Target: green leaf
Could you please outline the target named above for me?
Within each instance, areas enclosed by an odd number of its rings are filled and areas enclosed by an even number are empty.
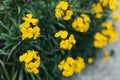
[[[12,80],[16,80],[16,79],[18,72],[19,71],[15,71],[15,73],[13,77],[12,76]]]
[[[1,21],[0,22],[1,27],[3,27],[6,31],[10,32],[9,28]]]
[[[8,56],[7,61],[8,61],[11,55],[16,48],[20,45],[21,41],[19,42],[17,43],[19,44],[14,45],[11,50]]]
[[[32,80],[36,80],[34,74],[33,73],[29,74],[31,75]]]
[[[9,76],[6,68],[3,61],[0,59],[0,63],[3,69],[5,75],[7,79],[8,80],[10,80],[10,77]]]
[[[23,75],[22,68],[19,73],[19,77],[18,80],[24,80],[23,77]]]
[[[0,49],[0,55],[9,55],[9,54]]]

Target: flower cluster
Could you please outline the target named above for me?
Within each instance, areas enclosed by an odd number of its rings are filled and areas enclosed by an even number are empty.
[[[114,10],[118,8],[118,4],[117,0],[100,0],[100,2],[104,8],[105,7],[108,5],[110,6],[108,7],[112,10]]]
[[[103,11],[103,7],[107,7],[105,6],[109,5],[109,8],[112,10],[114,10],[118,8],[118,4],[117,0],[100,0],[99,2],[92,5],[92,11],[95,12],[95,18],[96,18],[100,19],[102,16]]]
[[[37,24],[38,23],[38,19],[32,18],[32,14],[27,14],[26,17],[23,17],[23,20],[26,21],[21,24],[20,25],[20,31],[22,34],[22,40],[26,39],[27,38],[32,38],[37,39],[40,34],[40,29]]]
[[[81,14],[80,17],[79,17],[75,19],[74,20],[72,23],[72,27],[77,31],[82,32],[86,32],[89,28],[90,24],[90,20],[89,16],[88,16],[85,14]]]
[[[110,42],[111,43],[116,41],[118,36],[117,32],[115,30],[111,21],[107,21],[103,23],[102,22],[103,31],[102,29],[102,34],[108,37],[108,42]]]
[[[73,12],[70,5],[69,6],[68,2],[64,1],[60,1],[59,4],[58,3],[55,10],[55,14],[56,18],[61,18],[63,15],[63,19],[66,20],[70,20],[72,15],[73,15]]]
[[[58,68],[62,71],[62,75],[66,77],[72,76],[74,72],[81,72],[85,67],[84,59],[81,57],[77,57],[77,59],[73,59],[72,57],[67,57],[67,59],[65,60],[63,60],[59,63]]]
[[[105,36],[99,32],[97,32],[94,37],[95,41],[94,39],[94,47],[98,48],[102,48],[102,47],[107,45],[107,40],[108,40],[106,36]]]
[[[101,48],[107,44],[107,42],[110,42],[111,43],[116,41],[118,36],[118,35],[113,26],[112,22],[108,21],[105,22],[101,24],[103,29],[101,33],[99,32],[96,33],[94,37],[95,41],[94,42],[94,47],[99,48]]]
[[[28,51],[19,57],[19,61],[22,62],[24,61],[25,63],[25,67],[27,72],[34,72],[36,75],[39,71],[38,68],[40,65],[40,58],[37,51],[32,50],[28,50]]]
[[[57,37],[61,37],[62,39],[60,43],[60,48],[62,48],[66,50],[71,50],[73,46],[76,42],[76,41],[73,34],[70,35],[68,39],[66,39],[68,35],[68,32],[64,30],[62,30],[58,31],[55,35],[56,39]]]
[[[92,5],[92,11],[95,12],[95,18],[99,18],[98,19],[102,17],[103,8],[101,4],[100,3],[96,3]]]

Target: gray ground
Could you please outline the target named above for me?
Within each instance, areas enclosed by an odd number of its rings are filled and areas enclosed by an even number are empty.
[[[83,70],[83,72],[78,74],[74,74],[73,76],[69,78],[65,78],[64,80],[120,80],[120,21],[119,23],[115,23],[114,21],[114,23],[116,27],[117,32],[118,30],[119,36],[118,34],[118,39],[115,43],[111,44],[108,44],[104,49],[104,51],[110,51],[112,48],[115,52],[115,55],[114,56],[109,58],[108,62],[104,63],[103,61],[102,63],[101,57],[103,56],[99,55],[98,54],[97,61],[94,61],[96,62],[92,65],[87,66],[85,70]]]

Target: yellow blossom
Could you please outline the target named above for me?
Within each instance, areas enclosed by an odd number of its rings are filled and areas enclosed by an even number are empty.
[[[68,2],[62,1],[61,0],[60,5],[62,10],[67,10],[69,5],[68,6]]]
[[[39,71],[38,70],[38,68],[40,65],[40,59],[39,55],[36,54],[39,52],[32,50],[28,50],[28,51],[19,57],[20,62],[24,62],[23,61],[25,62],[25,67],[27,72],[34,72],[36,75]]]
[[[33,23],[31,24],[36,25],[38,21],[39,20],[31,17],[34,15],[30,14],[27,14],[25,18],[24,16],[23,19],[25,22]]]
[[[37,39],[40,34],[40,29],[37,25],[38,19],[32,18],[32,14],[27,14],[26,17],[23,17],[23,20],[26,21],[21,24],[20,25],[20,31],[22,34],[22,40],[26,39],[27,38],[33,38],[34,40]]]
[[[102,7],[106,7],[108,5],[109,1],[110,0],[100,0],[100,3],[104,6]]]
[[[62,39],[60,42],[60,48],[67,50],[71,50],[73,46],[76,42],[76,41],[73,34],[71,34],[68,38],[68,31],[64,30],[59,30],[61,31],[56,32],[54,36],[57,38],[57,37],[61,37]]]
[[[111,10],[114,10],[118,8],[118,4],[117,0],[109,0],[109,6]]]
[[[116,0],[100,0],[100,3],[104,6],[102,7],[107,7],[105,6],[109,5],[109,8],[112,10],[114,10],[118,8],[118,1]]]
[[[58,66],[58,68],[62,71],[62,75],[66,77],[72,76],[74,72],[78,72],[82,71],[85,67],[84,59],[81,57],[77,57],[77,59],[73,59],[72,57],[67,57],[67,59],[66,60],[62,60]]]
[[[68,70],[66,70],[62,72],[62,75],[66,77],[72,76],[74,72],[73,71],[71,68]]]
[[[107,21],[103,23],[102,22],[103,31],[102,29],[102,34],[108,37],[108,42],[110,42],[111,43],[116,41],[118,37],[118,35],[117,31],[115,31],[114,27],[111,21]]]
[[[74,40],[74,35],[73,37],[71,36],[70,35],[69,39],[63,40],[60,42],[60,48],[62,48],[66,50],[71,50],[71,49],[76,42],[75,38]]]
[[[72,22],[72,26],[76,31],[80,32],[84,32],[88,31],[90,24],[89,25],[90,21],[89,15],[88,17],[86,14],[81,14],[80,17],[79,17],[73,20],[75,21]]]
[[[68,2],[64,1],[60,1],[56,6],[55,11],[55,16],[56,18],[60,18],[63,17],[63,20],[70,20],[72,15],[73,15],[73,12],[70,5],[69,6]]]
[[[66,50],[68,49],[69,44],[69,40],[62,40],[60,43],[60,48],[62,48]]]
[[[66,39],[68,35],[68,32],[67,31],[63,31],[61,35],[62,40],[63,39]]]
[[[55,9],[55,14],[56,18],[59,18],[63,16],[64,14],[62,10],[60,9]]]
[[[110,56],[110,53],[109,52],[105,52],[105,53],[102,60],[104,61],[102,62],[107,62]]]
[[[73,44],[77,43],[76,42],[76,41],[73,34],[71,34],[69,38],[69,41]]]
[[[102,16],[103,9],[100,3],[95,3],[97,4],[93,4],[92,7],[92,11],[95,12],[95,18],[96,18],[100,19]]]
[[[65,62],[65,60],[62,60],[58,66],[59,69],[62,70]]]
[[[84,59],[81,57],[77,57],[77,59],[76,59],[74,64],[75,66],[74,67],[74,71],[77,72],[81,72],[85,67]]]
[[[94,43],[94,47],[99,48],[101,48],[107,45],[107,42],[108,38],[102,34],[98,32],[97,32],[94,37],[94,40],[95,38],[93,45]]]
[[[54,35],[57,39],[57,37],[61,37],[62,39],[66,39],[68,35],[68,32],[65,30],[61,30],[59,31]]]
[[[103,16],[102,15],[101,13],[97,13],[96,15],[95,13],[95,18],[99,19]]]
[[[88,62],[89,64],[93,63],[94,59],[91,57],[88,58]]]
[[[114,13],[111,14],[112,19],[114,19],[116,21],[120,20],[119,19],[119,15],[118,14],[114,12]]]
[[[73,11],[71,10],[67,10],[66,13],[66,17],[65,15],[63,19],[65,20],[69,20],[73,14]]]

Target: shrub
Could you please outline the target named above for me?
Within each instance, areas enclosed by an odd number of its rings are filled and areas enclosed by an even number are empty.
[[[71,76],[76,72],[80,72],[85,68],[85,64],[91,64],[98,53],[98,51],[101,51],[103,47],[110,43],[114,42],[117,38],[117,33],[112,22],[108,20],[109,16],[112,12],[112,11],[117,9],[118,5],[117,0],[1,0],[0,3],[0,71],[0,79],[5,80],[61,80],[63,75],[67,77]],[[118,15],[114,13],[112,16],[113,19],[118,20]],[[108,60],[108,56],[106,60],[106,57],[104,61]]]

